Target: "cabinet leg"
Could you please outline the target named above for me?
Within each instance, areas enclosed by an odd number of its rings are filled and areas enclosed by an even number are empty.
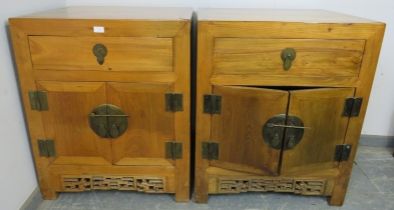
[[[186,190],[176,192],[175,197],[176,202],[188,202],[190,200],[189,189],[190,188],[185,188]]]
[[[54,200],[58,198],[58,193],[56,191],[52,190],[42,190],[41,188],[41,193],[44,200]]]
[[[194,197],[194,201],[197,203],[207,203],[208,201],[208,193],[198,192],[197,191]]]
[[[336,194],[331,196],[328,200],[329,205],[334,206],[342,206],[344,203],[345,198],[346,194],[347,193],[343,193],[341,194]]]

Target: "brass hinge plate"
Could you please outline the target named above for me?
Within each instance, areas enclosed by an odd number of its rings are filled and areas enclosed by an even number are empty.
[[[202,142],[202,155],[203,159],[214,160],[218,160],[219,156],[219,144],[214,142]]]
[[[342,161],[347,161],[349,158],[351,152],[352,146],[352,145],[347,144],[344,144],[340,145],[336,145],[335,154],[335,161],[341,162]]]
[[[360,97],[358,98],[348,98],[345,100],[345,104],[343,114],[343,116],[350,117],[355,117],[359,116],[360,111],[362,104],[363,99]]]
[[[48,110],[48,106],[47,93],[43,91],[29,91],[29,98],[32,111],[33,110],[43,111]]]
[[[45,157],[54,157],[56,156],[55,145],[53,140],[49,139],[43,140],[44,139],[39,139],[38,142],[38,144],[40,156]]]
[[[183,94],[177,93],[166,93],[165,96],[165,107],[166,111],[174,112],[183,111]]]
[[[182,148],[182,143],[178,142],[166,142],[165,145],[166,158],[169,159],[174,159],[172,160],[178,159],[182,159],[182,153],[183,155]]]
[[[204,113],[213,114],[220,114],[221,112],[221,96],[215,95],[204,95]]]

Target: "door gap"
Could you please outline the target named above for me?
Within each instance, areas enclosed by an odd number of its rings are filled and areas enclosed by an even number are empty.
[[[286,142],[285,143],[286,138],[287,128],[284,128],[282,138],[282,143],[280,152],[278,166],[278,170],[277,168],[278,175],[281,175],[281,171],[283,158],[282,159],[284,151]],[[288,98],[287,102],[286,111],[285,124],[287,124],[289,111],[290,105],[290,94],[288,94]]]

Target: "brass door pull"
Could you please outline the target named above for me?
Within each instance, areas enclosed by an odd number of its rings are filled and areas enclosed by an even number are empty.
[[[288,70],[291,68],[292,64],[296,57],[296,53],[295,49],[291,48],[287,48],[283,50],[282,51],[281,56],[283,63],[283,69],[287,71]]]
[[[110,130],[110,135],[113,139],[114,138],[118,137],[120,133],[119,128],[116,124],[112,124]]]
[[[107,54],[107,47],[106,49],[105,45],[101,44],[97,44],[95,45],[94,45],[93,49],[93,53],[96,57],[97,58],[97,62],[101,65],[104,64],[105,58]]]
[[[89,117],[130,117],[127,115],[118,115],[104,114],[97,114],[91,113],[90,112]]]
[[[267,127],[278,127],[287,128],[302,129],[312,129],[309,127],[296,126],[290,125],[285,125],[279,124],[267,123]]]
[[[296,116],[293,116],[284,114],[280,114],[270,118],[262,127],[262,133],[264,142],[268,144],[271,148],[279,150],[282,149],[282,144],[284,149],[291,149],[295,147],[302,139],[305,129],[312,129],[309,127],[305,127],[301,119]]]
[[[94,109],[92,111],[88,116],[91,129],[99,136],[103,138],[116,138],[120,136],[127,130],[128,124],[128,118],[129,116],[124,113],[120,108],[114,105],[110,104],[103,104],[98,106]]]

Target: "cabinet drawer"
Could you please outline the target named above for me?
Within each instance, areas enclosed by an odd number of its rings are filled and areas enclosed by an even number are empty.
[[[173,67],[173,59],[172,38],[130,37],[70,37],[48,36],[30,36],[29,40],[32,63],[34,69],[69,70],[101,70],[124,71],[172,71]],[[107,51],[102,59],[103,63],[101,65],[98,60],[99,58],[94,54],[93,49],[97,44],[103,45]]]
[[[358,77],[362,60],[365,42],[364,40],[334,40],[312,39],[271,39],[249,38],[216,38],[214,49],[213,68],[214,74],[262,74],[262,76],[275,76],[330,77]],[[285,71],[284,64],[282,57],[282,51],[288,48],[295,50],[295,59],[290,62],[290,68]]]

